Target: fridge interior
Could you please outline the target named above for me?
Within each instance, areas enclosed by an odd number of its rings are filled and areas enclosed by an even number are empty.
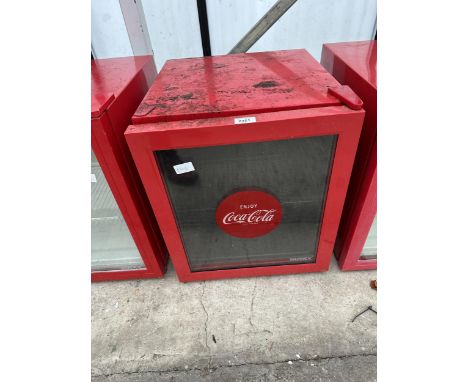
[[[364,246],[360,257],[361,260],[376,259],[377,257],[377,214],[375,217]]]
[[[141,257],[118,206],[111,191],[100,166],[93,152],[92,151],[91,166],[91,233],[92,237],[91,264],[92,271],[106,271],[117,270],[140,269],[145,267]]]
[[[336,136],[330,135],[285,140],[171,150],[155,151],[155,158],[159,164],[181,235],[190,268],[193,272],[210,270],[307,263],[315,262],[321,222],[331,167],[335,150]],[[281,204],[283,212],[282,222],[273,231],[260,237],[242,238],[232,236],[220,230],[215,219],[217,206],[226,196],[244,189],[260,189],[276,197]],[[176,175],[174,165],[192,162],[194,171]]]

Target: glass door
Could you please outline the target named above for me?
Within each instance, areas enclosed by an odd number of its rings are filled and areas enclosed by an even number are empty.
[[[361,253],[360,260],[364,260],[375,259],[377,258],[377,214],[375,217],[367,238],[365,244]]]
[[[91,216],[92,249],[91,264],[92,271],[124,270],[145,268],[144,264],[123,217],[107,182],[100,166],[93,152],[92,151],[91,166],[91,207],[92,211]]]
[[[161,170],[176,218],[191,270],[195,272],[209,270],[310,263],[315,262],[322,217],[336,142],[336,135],[330,135],[275,141],[156,151],[155,158]]]

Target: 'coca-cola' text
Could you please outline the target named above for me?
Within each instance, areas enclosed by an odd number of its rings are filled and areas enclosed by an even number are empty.
[[[282,207],[280,201],[273,195],[265,191],[257,189],[244,189],[233,193],[227,196],[222,200],[218,204],[215,215],[216,223],[223,232],[234,237],[241,238],[256,238],[267,234],[273,231],[280,225],[282,218]]]
[[[223,224],[255,224],[267,222],[271,222],[275,216],[276,209],[264,210],[266,209],[260,209],[249,213],[240,213],[236,214],[235,212],[230,212],[226,214],[222,220]]]

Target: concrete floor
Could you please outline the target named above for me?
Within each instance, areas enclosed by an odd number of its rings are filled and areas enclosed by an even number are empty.
[[[377,311],[376,292],[369,287],[370,280],[376,278],[376,271],[340,272],[334,260],[330,272],[322,273],[200,282],[183,284],[178,281],[173,268],[169,269],[164,279],[98,283],[92,284],[92,373],[94,382],[145,381],[355,381],[363,382],[376,380],[376,314],[368,311],[352,322],[353,317],[371,304]]]

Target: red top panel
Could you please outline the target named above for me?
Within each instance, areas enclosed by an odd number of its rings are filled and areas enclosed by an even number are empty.
[[[340,105],[339,100],[327,92],[328,87],[340,85],[311,55],[302,50],[294,50],[239,54],[200,58],[168,60],[132,118],[133,124],[203,118],[228,116],[258,112],[267,112],[325,106]]]
[[[323,44],[338,57],[348,66],[367,82],[377,89],[377,41],[373,40],[369,41],[364,41],[340,43]]]
[[[112,102],[114,98],[118,98],[121,93],[136,74],[144,67],[148,60],[152,60],[152,56],[140,56],[136,57],[127,57],[93,60],[91,62],[91,117],[95,118],[100,116]]]

